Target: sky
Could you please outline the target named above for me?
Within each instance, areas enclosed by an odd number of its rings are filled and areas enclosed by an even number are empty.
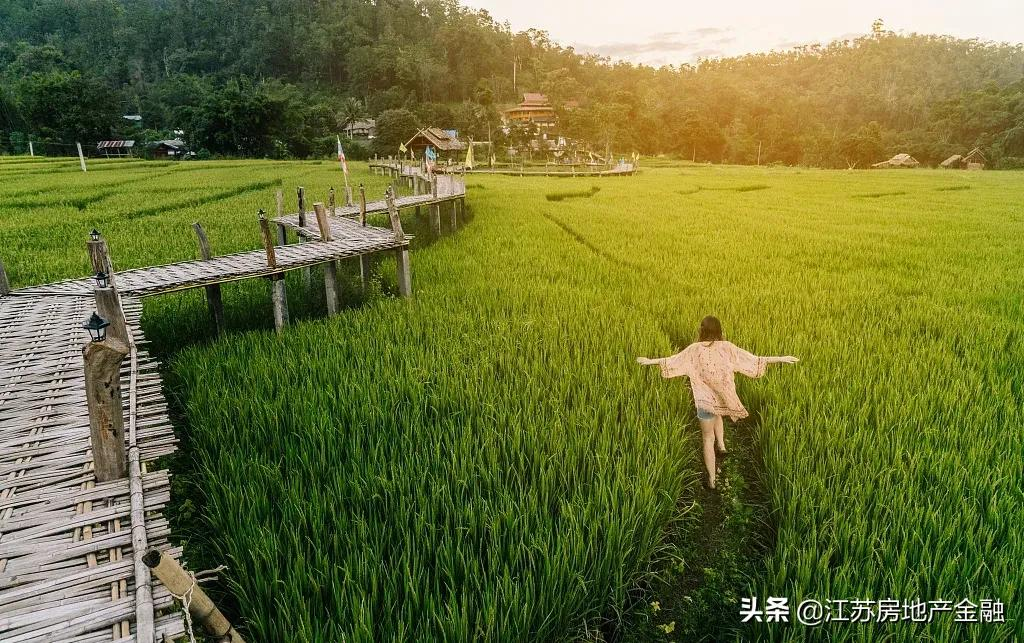
[[[463,0],[464,5],[489,11],[498,22],[508,22],[516,32],[533,27],[547,31],[555,42],[618,60],[655,65],[688,63],[701,58],[788,49],[798,45],[852,38],[870,32],[872,22],[880,17],[890,31],[941,34],[1017,43],[1024,41],[1024,0],[704,0],[700,2],[678,0]]]

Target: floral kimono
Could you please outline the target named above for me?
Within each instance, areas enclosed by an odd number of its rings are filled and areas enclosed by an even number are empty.
[[[693,343],[680,352],[666,359],[661,364],[662,378],[685,376],[689,378],[696,408],[721,416],[729,416],[735,421],[749,415],[736,393],[734,373],[740,373],[752,378],[761,377],[766,371],[767,359],[752,354],[727,341],[718,341]]]

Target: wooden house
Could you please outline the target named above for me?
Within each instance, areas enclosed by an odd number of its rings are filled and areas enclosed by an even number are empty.
[[[347,137],[351,139],[363,139],[370,140],[375,138],[377,133],[375,119],[363,119],[361,120],[354,120],[348,123],[343,130]]]
[[[150,147],[150,151],[153,157],[157,159],[180,159],[185,157],[186,153],[186,144],[181,139],[171,139],[154,142]]]
[[[545,95],[540,93],[524,93],[522,103],[503,111],[503,118],[507,124],[534,124],[542,128],[555,126],[557,118],[554,109]]]

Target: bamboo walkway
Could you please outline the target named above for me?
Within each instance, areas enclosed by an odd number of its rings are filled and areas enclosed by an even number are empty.
[[[397,241],[391,231],[372,227],[359,227],[360,236],[351,236],[314,244],[294,244],[275,247],[276,267],[268,266],[265,252],[260,250],[217,256],[207,260],[197,260],[117,272],[117,287],[124,296],[150,296],[246,279],[269,276],[330,261],[408,246],[408,241]],[[77,279],[22,289],[10,293],[13,297],[55,295],[84,296],[93,294],[93,279]],[[332,227],[351,227],[352,222],[344,219],[332,220]]]
[[[576,177],[631,176],[635,174],[638,168],[635,163],[626,162],[610,166],[584,166],[578,170],[576,165],[566,166],[560,165],[520,167],[516,166],[492,167],[479,166],[473,169],[466,168],[461,164],[449,166],[439,165],[436,169],[437,175],[443,179],[460,175],[483,174],[514,176]],[[394,172],[397,168],[402,176],[410,176],[423,173],[418,166],[391,160],[371,161],[371,168]]]
[[[118,272],[115,277],[129,331],[130,357],[123,364],[121,376],[129,475],[124,479],[99,484],[94,473],[82,353],[87,337],[80,324],[96,309],[93,279],[76,279],[0,293],[0,641],[7,643],[40,643],[52,641],[142,643],[175,639],[186,631],[181,613],[163,584],[152,582],[142,556],[152,547],[179,559],[180,549],[169,546],[169,524],[161,512],[170,499],[169,473],[150,469],[154,460],[174,452],[176,443],[157,365],[143,348],[146,342],[139,327],[142,297],[258,277],[277,276],[286,271],[387,250],[407,251],[408,239],[399,231],[367,226],[350,219],[352,208],[339,208],[330,222],[333,240],[320,242],[317,230],[298,226],[298,214],[279,219],[279,240],[288,226],[316,242],[274,246],[275,265],[268,265],[269,249]],[[465,198],[465,184],[451,177],[437,177],[433,193],[396,199],[399,209]],[[366,212],[387,211],[386,201],[367,203]]]
[[[464,170],[464,174],[486,174],[512,176],[576,177],[580,178],[589,177],[622,176],[632,176],[636,171],[636,166],[631,163],[625,163],[602,169],[589,168],[585,169],[577,169],[573,166],[569,171],[556,165],[539,169],[517,169],[513,167],[503,168],[480,168]]]

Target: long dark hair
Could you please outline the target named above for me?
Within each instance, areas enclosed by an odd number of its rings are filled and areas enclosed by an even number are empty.
[[[709,315],[703,318],[700,323],[699,330],[699,341],[704,342],[711,342],[723,340],[723,336],[721,322],[717,317]]]

